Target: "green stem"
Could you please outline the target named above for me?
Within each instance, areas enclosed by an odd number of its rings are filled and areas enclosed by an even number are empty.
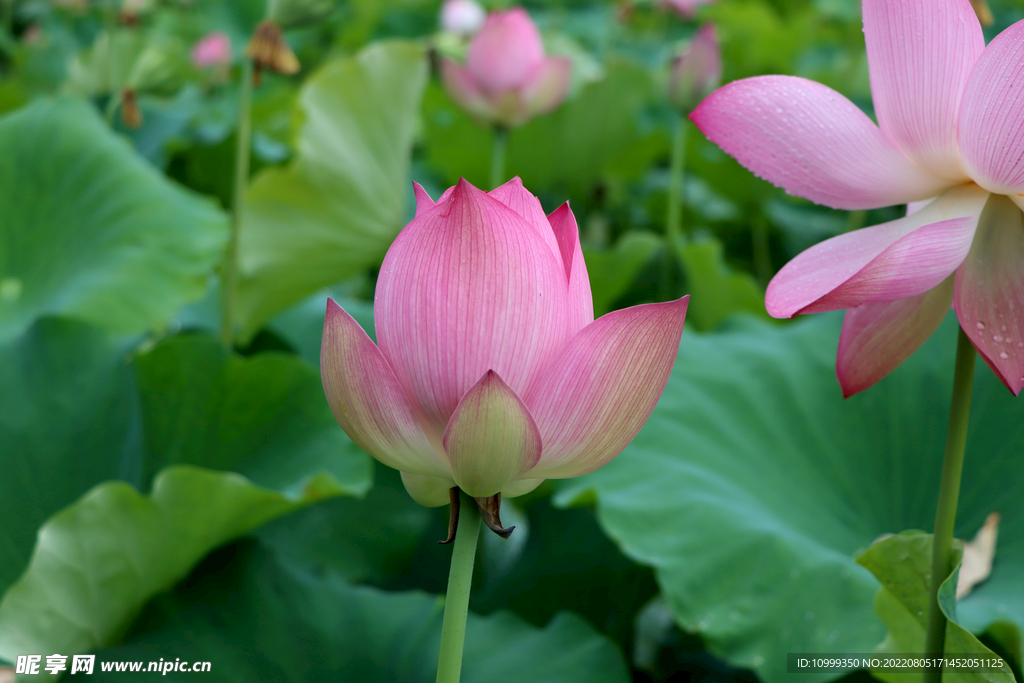
[[[507,129],[503,126],[499,124],[494,127],[493,141],[492,146],[490,189],[494,189],[504,182],[506,149],[507,145]]]
[[[122,94],[119,90],[118,92],[111,92],[107,101],[104,112],[104,116],[108,126],[113,127],[115,119],[115,115],[118,107],[121,103],[122,98]]]
[[[244,59],[240,88],[231,220],[229,240],[224,259],[222,274],[222,316],[221,337],[223,342],[230,346],[234,339],[234,309],[237,290],[238,270],[238,247],[242,216],[244,197],[248,184],[250,155],[251,107],[253,84],[253,64],[251,59]]]
[[[975,350],[965,332],[960,328],[958,340],[952,401],[936,517],[933,545],[933,557],[930,588],[930,599],[925,649],[927,656],[940,657],[944,652],[946,619],[939,606],[938,599],[939,586],[951,573],[951,549],[965,449],[975,361]],[[942,668],[930,668],[924,672],[924,683],[940,683],[942,679]]]
[[[762,212],[758,212],[752,222],[753,259],[756,273],[762,284],[766,285],[772,279],[772,270],[769,243],[767,221]]]
[[[460,516],[454,545],[443,619],[436,683],[458,683],[460,676],[473,568],[481,523],[480,513],[474,500],[462,493]]]
[[[673,120],[672,141],[666,224],[666,234],[670,243],[674,247],[682,234],[682,221],[683,207],[685,200],[683,189],[686,140],[686,130],[685,121],[680,113],[674,111]]]

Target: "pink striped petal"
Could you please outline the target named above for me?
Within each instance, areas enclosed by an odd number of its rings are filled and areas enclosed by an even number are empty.
[[[450,467],[431,446],[411,405],[388,362],[354,319],[330,298],[327,304],[321,353],[321,372],[325,393],[332,411],[340,425],[355,443],[385,465],[408,472],[432,476],[450,476]]]
[[[1007,28],[994,39],[979,58],[969,78],[964,95],[959,124],[959,138],[966,170],[977,183],[994,193],[1013,195],[1024,193],[1024,19]]]
[[[430,432],[440,436],[463,395],[488,369],[494,369],[516,392],[522,392],[567,340],[567,296],[563,267],[534,229],[508,207],[462,180],[448,199],[411,222],[397,237],[382,263],[376,291],[377,335],[381,351],[408,395],[422,410]]]
[[[493,12],[489,15],[483,28],[474,36],[467,53],[466,64],[474,79],[488,93],[497,93],[521,88],[544,60],[543,44],[538,30],[524,9],[517,7],[506,11]]]
[[[850,307],[873,301],[890,301],[915,295],[933,287],[955,269],[963,258],[964,241],[974,226],[973,220],[949,222],[955,219],[971,219],[979,214],[988,194],[973,184],[953,188],[917,212],[898,220],[840,235],[820,243],[803,252],[784,266],[768,285],[765,302],[768,313],[776,318],[788,318],[798,314]],[[910,236],[925,225],[930,227],[919,235]]]
[[[706,136],[758,176],[795,195],[838,209],[866,209],[906,203],[937,195],[951,183],[931,175],[910,161],[864,113],[842,95],[819,83],[792,76],[762,76],[733,82],[717,90],[702,102],[690,117]]]
[[[913,161],[936,176],[957,182],[967,179],[960,161],[956,135],[962,94],[972,68],[985,46],[981,26],[969,0],[863,0],[864,28],[874,107],[880,126]]]
[[[593,299],[590,282],[579,239],[577,223],[567,201],[549,215],[547,219],[556,237],[561,253],[561,259],[564,265],[568,288],[569,334],[573,335],[594,321]]]
[[[935,288],[916,296],[891,302],[870,304],[847,309],[839,342],[836,368],[837,376],[845,398],[871,387],[895,369],[929,338],[942,322],[949,310],[953,295],[953,277],[949,277]]]
[[[495,112],[494,107],[489,98],[482,90],[467,68],[447,58],[442,58],[440,64],[440,71],[441,79],[445,89],[455,102],[473,116],[485,119],[493,119]]]
[[[636,306],[607,314],[579,332],[539,378],[526,395],[526,402],[538,425],[545,446],[541,460],[527,475],[531,477],[556,478],[575,477],[597,469],[619,454],[643,426],[663,392],[676,357],[689,297],[670,302]]]
[[[419,504],[425,507],[437,507],[449,504],[450,500],[449,492],[452,487],[457,486],[451,478],[442,478],[410,474],[406,472],[401,472],[401,476],[404,487],[411,497]]]
[[[455,480],[461,489],[472,497],[487,497],[500,492],[533,467],[540,457],[542,446],[541,437],[534,419],[521,399],[493,370],[489,370],[463,397],[447,426],[443,439],[443,444],[451,462]]]
[[[417,182],[413,181],[414,193],[416,201],[416,216],[418,217],[424,212],[434,207],[435,203],[430,197],[426,190]]]
[[[537,233],[549,247],[561,264],[562,256],[554,234],[538,198],[525,189],[520,177],[516,176],[502,185],[490,191],[488,195],[501,202],[521,216]]]
[[[957,273],[954,304],[960,324],[986,362],[1006,386],[1017,396],[1024,387],[1024,215],[1016,205],[1000,195],[992,195],[982,214],[972,249]]]
[[[568,93],[571,78],[572,62],[566,57],[549,57],[544,60],[521,90],[521,96],[524,104],[526,117],[529,118],[552,111],[564,101]]]

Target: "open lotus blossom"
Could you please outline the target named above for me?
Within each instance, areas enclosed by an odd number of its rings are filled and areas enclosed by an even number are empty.
[[[986,46],[978,19],[968,0],[863,0],[863,19],[872,92],[878,126],[845,97],[823,85],[797,77],[765,76],[730,83],[709,96],[690,117],[707,136],[754,173],[793,194],[830,207],[855,210],[931,200],[901,219],[834,237],[806,250],[786,265],[769,284],[765,307],[776,317],[847,308],[838,349],[837,376],[847,397],[872,385],[901,363],[935,331],[952,303],[961,326],[987,364],[1016,396],[1024,386],[1024,27],[1024,21],[1012,25]]]
[[[529,492],[547,478],[575,477],[599,468],[617,455],[635,436],[659,400],[675,360],[689,298],[615,311],[594,321],[591,292],[574,216],[566,203],[546,217],[539,202],[516,178],[489,193],[478,190],[463,179],[435,202],[417,185],[417,215],[397,237],[383,261],[376,288],[375,321],[378,345],[334,301],[328,301],[321,354],[321,370],[325,392],[335,417],[355,443],[386,465],[399,470],[410,496],[427,507],[449,503],[449,490],[456,485],[472,497],[514,496]]]
[[[687,114],[721,83],[722,67],[721,52],[714,25],[709,23],[701,27],[692,40],[672,61],[668,91],[670,100],[675,107]]]
[[[440,15],[440,24],[443,31],[464,35],[472,35],[482,27],[486,18],[486,10],[475,0],[444,0]]]
[[[506,11],[490,13],[483,27],[471,41],[464,66],[446,58],[442,59],[440,67],[443,83],[454,100],[471,114],[483,120],[510,126],[520,125],[539,114],[554,110],[566,98],[571,74],[571,61],[563,57],[546,57],[539,32],[526,11],[520,7]]]

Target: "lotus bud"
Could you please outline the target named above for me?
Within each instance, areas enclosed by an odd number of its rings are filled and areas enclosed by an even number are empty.
[[[446,0],[442,7],[440,18],[440,24],[443,31],[467,36],[475,34],[484,24],[486,17],[486,12],[482,6],[474,0]]]
[[[125,86],[137,93],[143,92],[161,95],[173,94],[181,85],[181,67],[184,55],[175,52],[173,44],[163,45],[150,45],[141,52],[133,64]]]
[[[688,46],[683,49],[674,59],[672,63],[669,85],[669,98],[674,106],[686,114],[691,111],[721,83],[722,67],[721,52],[713,24],[705,24],[700,29]]]
[[[546,57],[539,32],[523,8],[515,8],[507,11],[492,13],[470,43],[465,64],[461,65],[448,58],[441,58],[441,74],[444,85],[454,100],[471,114],[484,121],[517,127],[537,115],[551,111],[561,103],[567,95],[571,72],[571,62],[565,57]]]
[[[594,320],[590,283],[580,245],[576,221],[567,203],[545,217],[539,201],[516,178],[487,193],[462,180],[434,202],[417,184],[417,214],[392,243],[381,266],[375,297],[376,345],[350,315],[334,302],[328,300],[321,354],[321,371],[326,397],[337,420],[356,444],[386,465],[400,470],[407,490],[417,502],[431,507],[455,502],[455,486],[477,500],[487,524],[497,533],[507,535],[498,516],[501,496],[514,497],[530,491],[547,478],[574,477],[595,470],[614,458],[632,439],[649,416],[664,389],[677,354],[688,298],[619,310]]]
[[[230,37],[224,32],[213,32],[206,35],[195,44],[191,53],[192,64],[199,68],[206,68],[211,67],[222,68],[231,63],[232,55],[232,47]]]

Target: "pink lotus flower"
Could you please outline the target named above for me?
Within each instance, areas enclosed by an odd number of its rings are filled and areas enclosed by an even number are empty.
[[[465,67],[445,57],[440,66],[443,83],[454,100],[471,114],[486,121],[511,126],[520,125],[539,114],[551,111],[566,98],[571,74],[571,61],[562,57],[545,57],[539,32],[523,8],[514,8],[509,11],[490,13],[485,24],[470,43]]]
[[[714,25],[705,23],[700,29],[688,46],[677,55],[672,64],[669,85],[669,99],[678,109],[689,112],[720,84],[722,73],[721,53]]]
[[[474,497],[522,495],[546,478],[576,477],[605,465],[630,442],[651,413],[664,388],[676,356],[688,299],[618,310],[595,321],[589,281],[572,212],[566,203],[546,218],[539,202],[516,178],[486,194],[464,180],[444,193],[436,205],[417,184],[417,215],[396,238],[382,264],[375,299],[377,347],[352,318],[333,301],[328,301],[321,355],[323,387],[335,417],[354,442],[383,463],[401,471],[408,492],[424,506],[444,505],[454,485]]]
[[[847,308],[838,350],[837,375],[846,396],[868,388],[905,360],[937,328],[952,303],[960,324],[986,362],[1016,396],[1024,384],[1024,21],[1014,24],[985,46],[980,24],[968,0],[863,0],[863,18],[877,126],[847,99],[821,84],[795,77],[765,76],[730,83],[712,94],[690,117],[706,135],[754,173],[799,196],[838,209],[866,209],[936,198],[905,218],[841,235],[812,247],[788,263],[770,283],[766,296],[767,312],[776,317]]]
[[[486,18],[486,12],[482,6],[474,0],[445,0],[441,10],[440,19],[440,24],[443,31],[464,35],[471,35],[477,32],[483,25]]]
[[[696,15],[698,8],[704,5],[712,4],[715,0],[660,0],[661,6],[671,9],[685,19],[693,19]]]
[[[231,60],[231,42],[229,36],[222,32],[214,32],[208,34],[198,41],[193,48],[191,55],[192,61],[195,66],[201,68],[216,66],[223,66],[229,64]]]

